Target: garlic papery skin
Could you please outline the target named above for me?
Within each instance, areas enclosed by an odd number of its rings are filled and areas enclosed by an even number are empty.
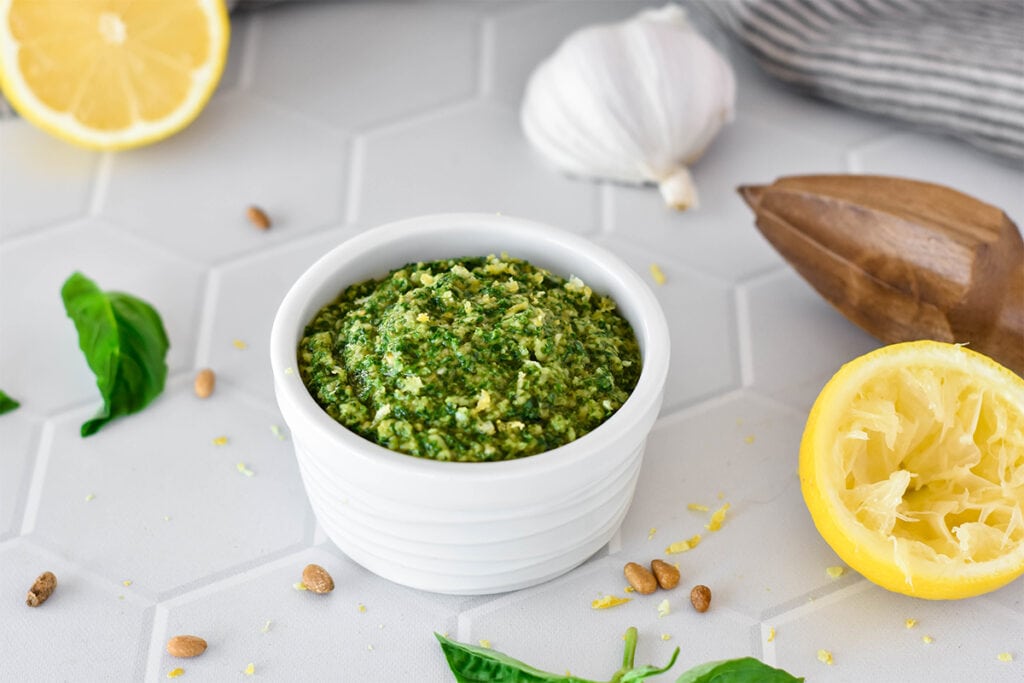
[[[687,167],[698,159],[725,123],[734,118],[735,78],[729,62],[689,24],[681,7],[671,4],[659,9],[646,10],[621,23],[585,27],[568,36],[554,53],[537,67],[528,81],[520,113],[522,129],[530,143],[559,168],[568,174],[634,184],[657,183],[667,204],[681,211],[697,205],[697,192]]]

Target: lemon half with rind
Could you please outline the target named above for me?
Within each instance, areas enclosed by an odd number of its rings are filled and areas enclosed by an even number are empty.
[[[809,415],[801,442],[799,471],[803,496],[820,535],[845,562],[871,581],[892,591],[926,599],[957,599],[997,590],[1024,574],[1024,380],[990,358],[959,345],[930,341],[915,341],[882,347],[845,364],[822,389]]]
[[[207,103],[221,77],[226,59],[230,30],[224,0],[0,0],[0,89],[23,118],[59,138],[90,149],[110,150],[137,147],[169,137],[192,122]]]

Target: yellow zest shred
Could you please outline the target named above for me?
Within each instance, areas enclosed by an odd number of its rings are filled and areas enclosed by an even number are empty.
[[[631,598],[621,598],[614,595],[607,595],[592,601],[591,605],[593,609],[606,609],[630,602]]]
[[[817,656],[818,660],[830,666],[834,664],[833,654],[829,651],[824,649],[819,649],[817,652]]]
[[[651,540],[654,536],[656,534],[657,530],[654,526],[649,529],[648,536],[648,540]]]
[[[675,554],[688,551],[697,546],[701,540],[701,537],[698,533],[689,539],[673,543],[668,546],[665,551],[668,554]]]
[[[766,642],[771,642],[775,641],[776,631],[775,627],[769,627],[768,634]]]
[[[227,444],[228,440],[227,436],[218,436],[212,439],[213,445],[218,446],[223,446]]]
[[[122,585],[126,587],[128,587],[132,585],[134,581],[127,579],[122,581]]]
[[[845,567],[838,565],[826,568],[827,575],[833,579],[837,579],[843,575],[844,575],[846,571]]]
[[[285,440],[285,435],[281,427],[277,424],[273,424],[269,426],[271,433],[279,440]]]
[[[905,628],[910,629],[915,628],[918,622],[915,618],[907,618],[905,621]]]
[[[236,465],[236,469],[242,474],[247,477],[251,477],[255,475],[255,472],[249,469],[244,462],[238,462]]]
[[[302,582],[297,582],[293,584],[293,588],[298,591],[304,591],[308,590],[307,586]]]
[[[707,505],[696,503],[690,503],[687,505],[687,509],[692,511],[707,512],[709,509]]]
[[[635,592],[635,588],[633,586],[627,585],[624,589],[623,588],[624,592],[630,593]]]
[[[90,502],[95,499],[95,494],[91,493],[90,493],[85,496],[85,502]]]
[[[239,339],[235,339],[231,342],[235,348],[239,350],[245,350],[247,347],[247,343]]]
[[[720,529],[722,524],[723,523],[727,512],[731,507],[730,503],[726,503],[713,513],[708,524],[704,527],[711,531],[716,531]]]
[[[749,445],[749,444],[753,444],[755,440],[755,436],[753,435],[748,435],[744,437],[744,442]]]
[[[182,676],[185,672],[183,668],[178,667],[169,671],[167,674],[167,678],[176,678]]]
[[[934,639],[929,635],[926,635],[922,636],[922,642],[925,644],[930,644],[934,642]]]
[[[661,640],[666,641],[670,640],[672,636],[671,635],[666,633],[662,633],[661,636]]]
[[[246,667],[243,672],[245,675],[250,676],[254,675],[255,669],[254,663],[250,662]]]
[[[655,263],[651,263],[649,267],[651,275],[657,285],[664,285],[666,281],[666,278],[664,274],[659,265]]]
[[[261,632],[265,634],[269,632],[271,628],[272,622],[272,620],[267,620],[261,629]]]
[[[367,609],[365,605],[361,603],[358,603],[357,608],[357,610],[361,613],[366,613]]]
[[[1012,662],[1013,658],[1012,654],[1008,652],[1002,652],[997,655],[997,660],[1004,662]]]
[[[492,645],[490,641],[487,639],[481,639],[478,641],[480,646],[486,649],[491,649]]]

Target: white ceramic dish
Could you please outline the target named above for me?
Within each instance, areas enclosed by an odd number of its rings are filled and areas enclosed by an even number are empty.
[[[585,239],[562,230],[521,219],[485,214],[451,214],[419,217],[385,225],[356,236],[327,253],[299,278],[280,304],[271,335],[271,357],[277,400],[292,437],[303,481],[313,509],[323,530],[346,555],[384,578],[419,589],[452,594],[487,594],[518,589],[556,577],[587,559],[612,537],[628,510],[640,468],[646,437],[658,414],[669,363],[669,339],[664,315],[646,283],[620,259]],[[644,366],[636,388],[618,412],[589,434],[551,451],[516,460],[480,463],[441,462],[395,453],[366,440],[332,420],[312,399],[296,370],[296,349],[306,323],[348,285],[381,276],[405,263],[505,252],[566,277],[576,275],[596,291],[612,297],[637,334]]]

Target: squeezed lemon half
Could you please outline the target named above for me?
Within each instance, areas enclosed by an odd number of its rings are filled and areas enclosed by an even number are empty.
[[[26,119],[59,138],[91,149],[124,149],[162,140],[191,123],[207,103],[223,71],[229,39],[229,25],[223,0],[0,0],[0,87],[15,109]]]
[[[803,496],[817,529],[836,553],[850,566],[870,580],[890,590],[922,598],[947,599],[968,597],[997,589],[1024,573],[1024,379],[989,358],[962,346],[930,341],[915,341],[883,347],[845,364],[824,387],[810,412],[801,443],[799,471]]]

